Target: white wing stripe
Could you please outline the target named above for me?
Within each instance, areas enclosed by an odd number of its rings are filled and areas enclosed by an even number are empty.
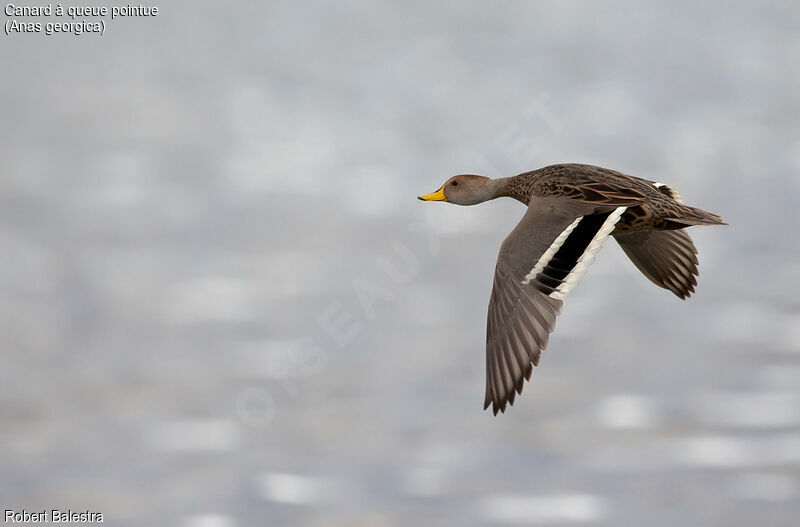
[[[544,268],[550,261],[566,240],[574,229],[584,217],[580,216],[564,229],[564,230],[554,241],[548,249],[541,256],[531,271],[527,274],[522,282],[523,285],[528,285]]]
[[[627,207],[618,207],[608,216],[577,262],[575,266],[556,289],[548,295],[553,299],[565,300],[569,294],[577,285],[580,279],[586,272],[589,266],[594,262],[596,255],[602,247]]]

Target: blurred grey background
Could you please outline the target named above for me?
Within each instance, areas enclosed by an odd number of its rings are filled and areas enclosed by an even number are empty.
[[[800,193],[800,10],[795,2],[467,2],[433,5],[423,2],[170,2],[161,3],[158,17],[108,20],[105,35],[1,35],[0,263],[0,508],[100,510],[107,524],[233,527],[252,525],[502,525],[795,526],[800,516],[800,257],[797,210]],[[485,316],[498,246],[524,212],[508,199],[469,208],[417,202],[451,175],[468,171],[503,177],[556,162],[587,162],[673,185],[688,203],[722,215],[730,227],[690,229],[701,254],[698,294],[684,303],[641,277],[613,241],[569,300],[541,363],[512,411],[497,417],[483,411]]]

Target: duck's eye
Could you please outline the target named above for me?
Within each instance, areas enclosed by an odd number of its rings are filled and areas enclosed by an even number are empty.
[[[452,186],[457,186],[458,184],[458,182],[457,181],[453,181],[452,184]]]

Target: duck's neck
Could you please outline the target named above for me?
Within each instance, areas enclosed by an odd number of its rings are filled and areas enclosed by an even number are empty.
[[[527,177],[522,177],[530,175],[527,173],[511,177],[500,178],[492,180],[492,184],[496,193],[495,197],[510,197],[522,203],[527,206],[529,204],[531,193],[531,180]]]
[[[520,192],[520,185],[516,184],[516,176],[514,177],[507,177],[492,179],[487,183],[487,195],[486,200],[490,200],[502,197],[511,197],[527,205],[528,203],[528,197],[524,192]]]
[[[470,190],[469,195],[464,198],[460,198],[456,203],[463,205],[474,205],[486,202],[507,195],[506,190],[508,178],[503,178],[493,179],[483,176],[464,176],[466,177],[475,178],[479,180]]]

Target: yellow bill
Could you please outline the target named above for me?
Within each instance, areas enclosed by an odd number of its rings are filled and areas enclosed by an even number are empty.
[[[428,194],[420,196],[417,198],[424,201],[447,201],[444,192],[444,185],[439,190],[433,193]]]

